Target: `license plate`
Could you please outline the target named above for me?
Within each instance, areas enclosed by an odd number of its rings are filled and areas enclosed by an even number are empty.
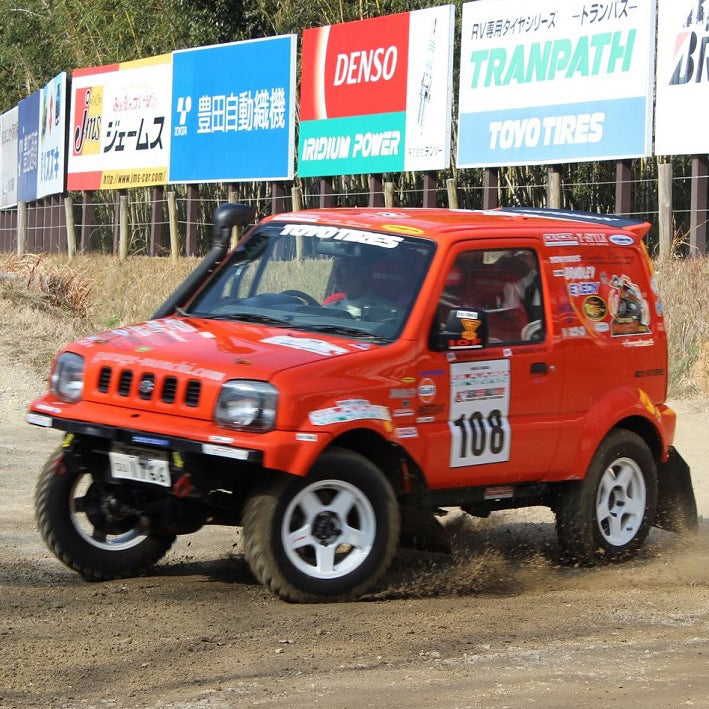
[[[165,453],[135,448],[118,447],[114,446],[109,453],[111,473],[113,478],[130,480],[149,483],[167,487],[172,485],[167,454]]]

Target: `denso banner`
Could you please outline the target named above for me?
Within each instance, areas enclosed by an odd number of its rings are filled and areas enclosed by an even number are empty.
[[[480,0],[463,5],[459,107],[458,167],[479,167],[617,159],[650,155],[652,133],[652,90],[654,59],[655,0],[609,0],[605,2],[587,2],[583,0]]]
[[[10,207],[17,204],[18,143],[18,105],[1,115],[0,118],[0,208]]]
[[[39,136],[37,182],[37,198],[64,192],[65,173],[66,117],[66,94],[67,74],[63,72],[56,76],[39,91]]]
[[[172,54],[166,54],[150,58],[100,67],[74,70],[72,76],[67,188],[73,190],[114,189],[165,184],[168,177],[171,108]]]
[[[195,182],[293,179],[294,169],[296,35],[276,37],[180,51],[173,53],[172,130],[169,181],[174,182]]]
[[[709,26],[706,19],[709,8],[705,8],[700,0],[659,0],[658,13],[657,74],[656,79],[655,152],[659,155],[701,154],[709,152],[709,137],[706,124],[706,115],[709,110],[709,69],[707,63],[709,56]]]
[[[37,200],[37,187],[39,140],[39,120],[40,92],[37,91],[19,102],[18,109],[17,198],[19,202],[25,202]]]
[[[444,5],[411,12],[305,30],[303,36],[298,162],[298,173],[301,177],[380,172],[445,169],[450,163],[450,150],[454,5]]]

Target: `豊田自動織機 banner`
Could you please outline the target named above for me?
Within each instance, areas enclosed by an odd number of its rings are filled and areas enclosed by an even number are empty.
[[[709,152],[709,133],[706,126],[706,117],[709,110],[709,7],[701,0],[658,0],[658,26],[655,131],[655,153],[660,155],[705,154]]]
[[[480,0],[463,5],[457,167],[484,167],[626,158],[650,155],[652,134],[652,91],[654,60],[655,0],[610,0],[601,3],[582,0],[540,0],[531,4],[525,0]]]
[[[67,186],[71,190],[116,189],[139,186],[161,185],[167,182],[169,164],[172,70],[172,54],[166,54],[150,58],[106,66],[75,70],[72,74]]]
[[[450,163],[450,150],[454,5],[444,5],[416,11],[305,30],[303,36],[298,161],[298,175],[304,177],[381,172],[445,169]]]
[[[296,35],[288,35],[173,52],[172,133],[169,182],[197,182],[292,179],[294,169]]]

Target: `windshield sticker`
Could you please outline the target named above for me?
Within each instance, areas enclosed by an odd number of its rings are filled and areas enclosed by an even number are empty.
[[[320,426],[335,423],[359,420],[378,420],[390,422],[391,418],[389,410],[386,406],[375,405],[364,399],[351,399],[336,402],[336,406],[310,412],[308,416],[311,423]]]
[[[450,435],[450,468],[509,461],[511,432],[509,422],[510,376],[510,361],[506,359],[451,364],[451,381],[449,425]]]
[[[288,235],[292,236],[313,237],[358,243],[390,249],[396,248],[403,241],[403,237],[334,226],[321,226],[305,224],[295,224],[291,223],[284,225],[280,232],[282,236]]]
[[[327,356],[346,354],[349,350],[330,343],[325,341],[311,338],[304,338],[285,335],[279,335],[261,340],[262,343],[270,344],[274,344],[290,348]]]

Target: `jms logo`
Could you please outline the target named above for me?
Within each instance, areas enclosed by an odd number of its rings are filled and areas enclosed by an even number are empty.
[[[74,155],[88,155],[99,154],[101,137],[101,121],[103,86],[77,89],[76,95],[73,137],[73,149]]]

